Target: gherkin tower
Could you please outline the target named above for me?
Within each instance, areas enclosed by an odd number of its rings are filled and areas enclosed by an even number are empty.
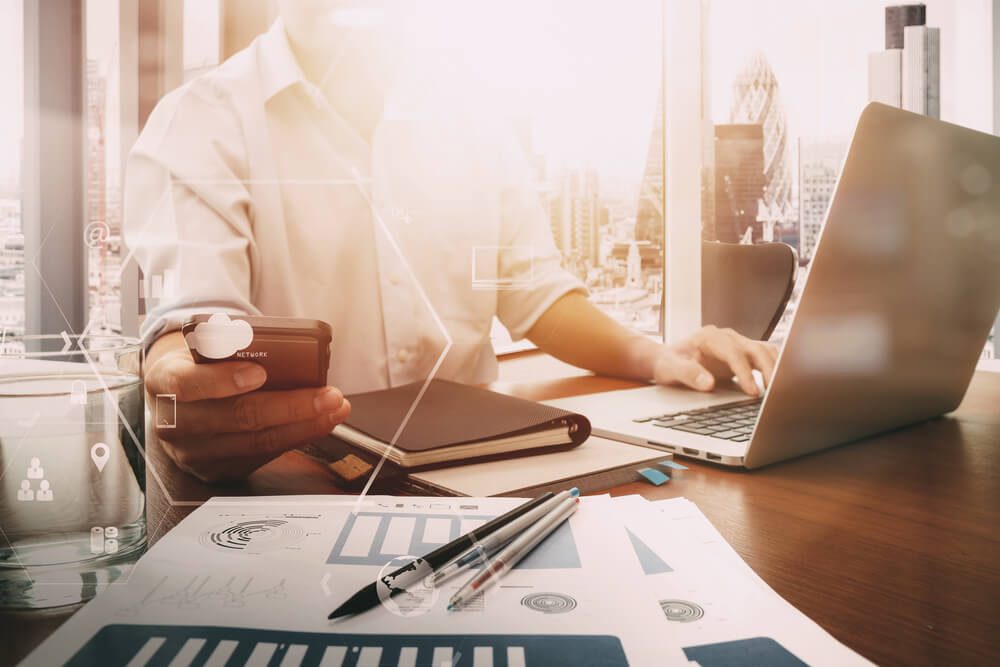
[[[783,222],[793,218],[792,203],[792,176],[788,145],[786,117],[781,102],[778,82],[765,56],[757,51],[737,76],[733,86],[733,101],[730,113],[730,122],[734,124],[762,125],[763,134],[764,168],[764,183],[763,202],[769,211],[779,213]]]

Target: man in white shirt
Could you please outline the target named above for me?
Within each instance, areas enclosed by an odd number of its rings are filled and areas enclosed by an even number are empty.
[[[131,154],[126,179],[125,238],[146,276],[169,276],[167,292],[146,317],[141,335],[150,343],[145,381],[149,394],[176,394],[177,426],[159,434],[167,453],[184,469],[207,481],[240,478],[287,450],[326,433],[349,416],[350,404],[342,395],[422,380],[431,375],[472,384],[494,380],[497,364],[489,336],[495,314],[516,339],[526,337],[557,359],[600,373],[711,390],[717,378],[735,377],[743,391],[757,395],[752,368],[769,380],[777,353],[771,347],[710,326],[680,344],[663,346],[616,323],[589,302],[582,284],[562,268],[545,216],[515,141],[476,104],[475,95],[455,96],[424,62],[387,66],[378,31],[340,26],[341,1],[281,0],[281,20],[242,53],[164,97],[151,116]],[[186,316],[207,312],[316,318],[330,323],[334,334],[328,388],[256,392],[267,379],[263,368],[248,361],[195,365],[178,330]]]

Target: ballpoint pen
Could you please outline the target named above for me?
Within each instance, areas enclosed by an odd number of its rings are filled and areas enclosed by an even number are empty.
[[[528,529],[492,558],[486,568],[476,574],[449,600],[448,610],[459,608],[471,598],[497,581],[536,546],[553,532],[570,516],[576,511],[580,497],[571,497],[566,499],[548,515]]]
[[[438,585],[464,569],[475,566],[487,559],[494,552],[505,545],[554,510],[560,503],[568,498],[579,496],[579,489],[574,488],[560,492],[543,504],[507,524],[495,532],[473,545],[470,549],[436,571],[432,578],[432,585]]]
[[[415,583],[422,581],[440,567],[461,554],[474,544],[521,516],[544,504],[555,496],[550,491],[529,501],[477,528],[463,535],[449,543],[385,576],[395,581],[388,595],[394,595]],[[378,605],[381,600],[379,596],[378,582],[373,582],[357,592],[339,607],[328,615],[329,619],[360,613]]]

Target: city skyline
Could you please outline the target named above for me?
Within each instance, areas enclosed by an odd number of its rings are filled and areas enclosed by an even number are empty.
[[[832,141],[812,141],[799,139],[798,146],[799,181],[799,253],[801,261],[808,262],[812,257],[847,150],[847,143]]]
[[[473,61],[491,49],[505,58],[484,58],[497,61],[489,73],[493,77],[499,69],[498,90],[516,93],[503,106],[519,106],[529,91],[550,99],[570,94],[562,108],[545,113],[535,142],[565,167],[597,167],[607,182],[636,177],[646,148],[644,131],[616,146],[613,139],[594,138],[584,151],[577,138],[601,119],[626,128],[635,125],[650,127],[659,78],[660,0],[640,0],[605,7],[603,3],[582,7],[567,0],[513,0],[494,20],[478,23],[497,27],[492,38],[471,25],[462,38]],[[724,122],[731,104],[727,89],[748,54],[766,43],[768,58],[785,91],[790,136],[842,140],[848,138],[868,93],[860,74],[866,70],[866,54],[884,47],[882,11],[892,1],[845,0],[841,2],[765,0],[749,3],[732,0],[712,0],[710,6],[712,122]],[[942,118],[983,131],[992,131],[990,91],[977,82],[977,65],[992,55],[988,26],[978,25],[971,17],[988,8],[988,0],[926,0],[928,21],[958,38],[942,42]],[[0,79],[5,90],[15,90],[15,98],[0,111],[0,137],[4,146],[17,146],[23,105],[20,98],[21,23],[20,0],[1,0],[0,5],[0,54]],[[0,153],[0,182],[17,178],[19,162],[14,150]],[[195,2],[191,21],[185,21],[189,31],[212,22],[201,17],[212,13]],[[502,40],[519,27],[524,46],[511,55]],[[607,101],[582,94],[596,82],[606,83]],[[629,80],[640,81],[649,89],[644,93],[631,90]],[[204,53],[194,52],[189,59],[202,65]],[[567,119],[566,108],[586,111]],[[589,46],[593,57],[574,57]],[[574,26],[552,34],[552,27],[564,24]],[[118,22],[106,21],[103,30],[110,31]],[[546,43],[539,56],[534,45]]]
[[[783,224],[796,218],[792,202],[793,182],[790,160],[786,115],[782,101],[781,88],[763,51],[756,51],[751,55],[733,83],[733,99],[729,117],[729,124],[753,124],[762,126],[763,184],[757,212],[757,219],[767,224]],[[773,233],[765,233],[764,238],[774,238]]]
[[[554,236],[569,267],[602,294],[622,294],[628,279],[629,243],[638,241],[643,289],[658,290],[651,277],[662,264],[662,173],[661,16],[661,0],[638,0],[624,8],[605,3],[584,7],[567,0],[513,1],[502,10],[495,6],[477,19],[489,34],[474,27],[448,37],[491,86],[498,111],[519,120],[522,142],[532,146],[532,160]],[[832,189],[832,154],[844,148],[867,93],[867,53],[884,47],[883,2],[807,0],[797,4],[767,0],[749,6],[735,0],[713,0],[707,4],[709,71],[705,79],[711,117],[706,119],[713,147],[715,126],[762,122],[765,169],[774,191],[763,190],[761,198],[780,205],[753,212],[752,218],[779,210],[786,223],[774,237],[798,245],[801,259],[808,260]],[[115,0],[90,0],[87,13],[88,82],[101,82],[104,107],[88,104],[89,112],[102,114],[101,147],[89,146],[87,221],[102,219],[116,231],[120,224],[121,151],[118,113],[117,8]],[[928,1],[927,20],[941,26],[942,117],[975,127],[983,125],[983,111],[955,102],[956,91],[968,91],[976,70],[958,67],[981,52],[984,39],[951,4]],[[211,65],[211,49],[195,37],[217,32],[217,7],[185,0],[184,60],[193,73]],[[0,81],[20,94],[20,1],[0,0],[0,13],[8,32]],[[114,309],[104,298],[118,289],[107,280],[120,251],[120,238],[114,233],[110,243],[91,252],[90,280],[95,300]],[[760,104],[747,102],[748,83],[759,80],[780,93],[779,113],[759,115]],[[21,105],[13,104],[1,112],[0,137],[19,146]],[[714,222],[721,210],[714,175],[705,184],[702,214]],[[0,155],[0,185],[12,160],[17,150]],[[811,146],[837,146],[810,163]],[[513,53],[503,40],[516,30],[521,41]],[[11,214],[1,235],[14,234]],[[834,40],[837,25],[853,27]],[[977,5],[981,0],[964,0],[963,6]],[[967,93],[973,102],[981,92]]]

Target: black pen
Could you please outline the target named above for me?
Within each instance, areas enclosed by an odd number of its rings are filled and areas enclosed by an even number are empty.
[[[470,548],[476,543],[513,520],[530,511],[554,497],[554,493],[548,492],[523,504],[477,528],[463,535],[451,542],[383,577],[393,580],[393,585],[389,590],[389,596],[394,595],[430,575],[436,569],[444,565]],[[327,616],[331,619],[363,612],[378,605],[380,600],[377,582],[373,582],[357,592],[343,604]]]

